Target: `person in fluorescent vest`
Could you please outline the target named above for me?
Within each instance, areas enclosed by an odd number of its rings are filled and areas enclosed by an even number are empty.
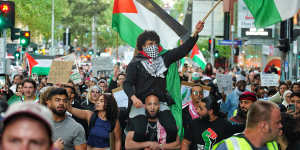
[[[214,145],[212,150],[253,150],[257,149],[262,150],[279,150],[278,145],[275,140],[281,133],[281,129],[282,127],[280,109],[275,103],[267,101],[256,101],[250,108],[247,116],[246,127],[243,133],[237,134],[218,143]]]

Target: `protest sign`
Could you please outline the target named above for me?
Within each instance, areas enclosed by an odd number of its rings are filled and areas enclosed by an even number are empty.
[[[5,59],[1,59],[0,62],[0,74],[5,74],[6,70],[6,60]]]
[[[119,88],[113,89],[112,92],[115,99],[117,103],[118,107],[126,107],[127,109],[128,105],[128,98],[124,90],[120,87]]]
[[[220,93],[224,93],[223,92],[228,95],[229,94],[231,93],[233,88],[232,75],[226,74],[217,74],[216,76],[218,88]]]
[[[55,84],[57,83],[66,84],[68,81],[69,80],[72,69],[73,61],[53,61],[50,69],[48,82],[51,83]]]
[[[279,84],[279,78],[278,74],[269,74],[261,73],[261,86],[276,86],[276,88]]]
[[[190,96],[191,94],[191,90],[192,86],[196,83],[183,81],[182,83],[181,81],[181,92],[182,100],[182,104],[184,104],[191,100]],[[209,93],[211,88],[207,86],[201,85],[201,86],[203,89],[203,98],[207,97],[208,95],[209,97]]]
[[[93,76],[97,77],[99,74],[104,73],[106,75],[110,73],[112,72],[113,68],[113,66],[112,57],[106,56],[104,57],[97,57],[92,59],[92,64]],[[107,73],[108,71],[109,73]]]
[[[79,84],[81,81],[81,77],[78,70],[77,69],[73,69],[72,73],[70,77],[70,78],[74,83],[75,84]]]

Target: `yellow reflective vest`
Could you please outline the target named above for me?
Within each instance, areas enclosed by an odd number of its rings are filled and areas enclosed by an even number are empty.
[[[231,137],[221,141],[213,146],[212,150],[216,150],[216,149],[220,144],[225,143],[227,148],[227,150],[252,150],[252,148],[251,146],[245,138],[237,136],[233,136]],[[278,145],[276,141],[274,141],[266,143],[266,145],[268,149],[269,150],[279,150]]]

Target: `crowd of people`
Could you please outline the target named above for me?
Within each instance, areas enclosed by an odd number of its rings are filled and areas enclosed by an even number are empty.
[[[73,150],[136,149],[159,150],[169,149],[214,150],[235,150],[240,149],[251,150],[293,150],[300,149],[300,83],[295,81],[281,81],[278,87],[267,87],[261,86],[260,68],[247,69],[235,67],[228,71],[223,68],[215,68],[209,62],[203,71],[200,67],[184,64],[178,73],[175,63],[188,54],[198,39],[198,34],[203,28],[204,23],[200,22],[195,26],[195,34],[177,48],[165,52],[159,48],[160,38],[154,31],[144,31],[137,40],[137,54],[128,65],[114,65],[112,76],[103,76],[93,77],[92,68],[79,67],[82,83],[74,84],[71,79],[68,83],[61,83],[49,84],[45,75],[34,79],[26,74],[15,74],[10,82],[10,77],[6,75],[6,85],[0,90],[1,132],[1,150],[18,150],[22,149],[39,150]],[[179,111],[182,117],[175,119],[172,107],[175,105],[174,95],[167,85],[171,82],[176,82],[175,77],[179,82],[185,81],[191,84],[189,101],[180,105]],[[216,80],[216,74],[232,74],[233,88],[231,93],[219,92]],[[128,98],[128,107],[119,107],[112,91],[117,88],[123,88]],[[204,87],[210,87],[209,94],[204,94]]]

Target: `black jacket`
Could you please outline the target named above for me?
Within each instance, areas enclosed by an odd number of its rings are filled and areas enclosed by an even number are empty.
[[[128,97],[130,99],[132,95],[136,95],[143,103],[147,93],[151,92],[151,90],[156,93],[159,97],[160,101],[167,102],[168,102],[167,97],[166,82],[166,78],[156,77],[151,76],[146,70],[140,61],[143,60],[147,59],[146,57],[140,54],[136,55],[129,64],[127,70],[126,80],[124,81],[123,86],[124,90]],[[162,57],[166,67],[167,68],[173,63],[187,55],[189,52],[193,47],[197,41],[198,40],[198,36],[196,37],[192,37],[190,38],[182,45],[169,51],[162,55]],[[167,71],[163,72],[166,76],[167,72]]]

